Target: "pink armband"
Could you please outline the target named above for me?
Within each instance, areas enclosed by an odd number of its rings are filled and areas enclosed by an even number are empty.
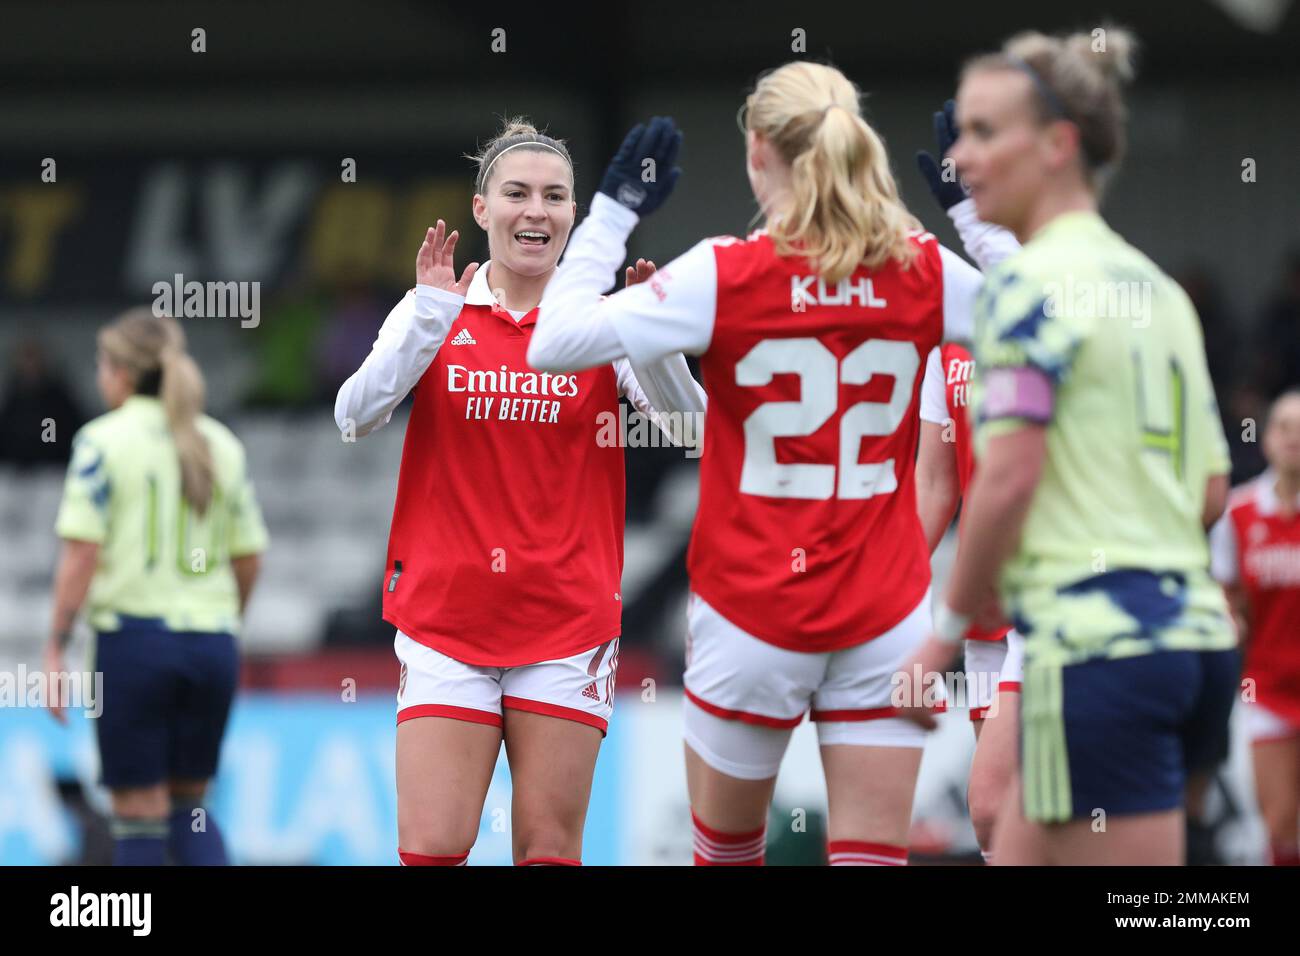
[[[1019,418],[1045,425],[1051,421],[1054,405],[1054,392],[1050,377],[1033,367],[1001,367],[990,369],[985,375],[985,394],[980,413],[981,420],[985,421],[1010,418]]]

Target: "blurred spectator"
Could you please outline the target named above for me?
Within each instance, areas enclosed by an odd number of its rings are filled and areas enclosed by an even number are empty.
[[[8,382],[0,402],[0,462],[27,465],[47,463],[64,464],[68,461],[72,437],[86,420],[84,412],[60,373],[52,367],[44,346],[36,339],[23,339],[15,348]]]
[[[1259,379],[1268,399],[1272,399],[1289,387],[1300,385],[1300,246],[1296,246],[1289,253],[1276,297],[1266,309],[1259,327]]]
[[[1243,331],[1238,325],[1237,317],[1229,314],[1225,308],[1223,295],[1210,273],[1202,264],[1194,264],[1184,269],[1176,278],[1191,300],[1201,321],[1210,374],[1217,394],[1221,399],[1229,393],[1238,376],[1237,362]]]

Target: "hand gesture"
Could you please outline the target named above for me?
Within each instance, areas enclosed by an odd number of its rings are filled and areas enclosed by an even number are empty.
[[[637,260],[636,265],[627,267],[625,271],[625,288],[647,281],[656,271],[656,266],[652,261],[641,258]]]
[[[445,222],[439,219],[435,228],[429,228],[417,255],[416,270],[417,284],[432,286],[464,297],[479,266],[477,262],[469,263],[459,281],[455,278],[453,255],[459,236],[458,230],[453,230],[449,236],[445,236]]]

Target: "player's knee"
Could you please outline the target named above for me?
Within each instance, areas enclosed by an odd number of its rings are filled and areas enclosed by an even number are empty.
[[[120,819],[151,819],[168,816],[170,805],[167,788],[163,785],[153,787],[120,789],[112,791],[112,806],[114,816]]]
[[[990,845],[994,826],[1006,797],[1006,787],[996,787],[993,781],[972,775],[968,790],[968,806],[971,822],[980,846],[985,849]]]
[[[558,820],[547,820],[524,826],[516,826],[515,853],[517,859],[552,858],[576,858],[580,857],[581,839],[581,825],[572,826]]]
[[[402,820],[399,813],[399,824],[398,829],[399,845],[404,851],[427,856],[444,857],[467,855],[475,843],[478,831],[478,820],[466,821],[440,821],[428,820],[418,821]]]
[[[1295,804],[1285,801],[1286,805],[1267,806],[1262,808],[1262,814],[1266,828],[1273,842],[1284,841],[1295,841],[1300,830],[1300,824],[1298,824]]]
[[[175,800],[202,801],[208,785],[206,780],[173,780],[168,782],[168,788],[171,798]]]

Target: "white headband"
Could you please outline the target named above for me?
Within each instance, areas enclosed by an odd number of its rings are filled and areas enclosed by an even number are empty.
[[[551,150],[565,160],[566,164],[570,163],[568,157],[558,149],[545,143],[534,141],[526,141],[514,144],[500,151],[492,160],[484,171],[481,181],[485,185],[490,175],[490,170],[495,163],[504,153],[516,148],[525,146],[538,147]]]

